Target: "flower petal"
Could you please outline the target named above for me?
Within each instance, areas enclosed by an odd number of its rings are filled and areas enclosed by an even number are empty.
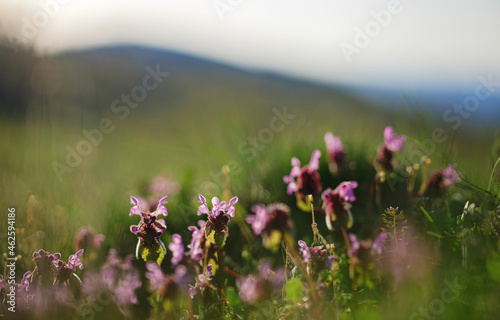
[[[309,170],[318,170],[319,168],[319,159],[321,155],[321,152],[318,150],[314,150],[311,156],[311,158],[309,164]]]

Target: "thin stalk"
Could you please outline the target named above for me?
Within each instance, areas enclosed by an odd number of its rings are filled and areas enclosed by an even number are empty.
[[[320,302],[319,299],[314,283],[307,271],[307,268],[298,253],[293,246],[287,246],[289,252],[290,252],[297,262],[300,268],[305,276],[310,289],[311,295],[313,302],[314,307],[313,310],[315,317],[319,319],[321,316]]]
[[[217,250],[218,259],[219,265],[220,283],[221,289],[221,310],[222,316],[224,316],[225,304],[225,291],[224,278],[222,270],[223,270],[222,259],[222,254],[220,249],[217,245],[216,251]]]

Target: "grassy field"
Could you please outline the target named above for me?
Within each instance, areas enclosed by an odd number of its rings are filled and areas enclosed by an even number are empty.
[[[102,255],[108,248],[117,248],[120,256],[134,253],[136,237],[129,231],[129,225],[138,223],[128,215],[130,196],[146,196],[145,185],[160,173],[180,183],[182,190],[168,198],[167,230],[163,237],[166,243],[173,233],[180,233],[186,240],[190,234],[186,228],[200,218],[196,214],[198,192],[208,198],[222,196],[224,190],[239,197],[236,223],[231,223],[224,262],[241,274],[251,273],[260,257],[266,257],[275,264],[283,264],[282,253],[273,253],[261,248],[259,237],[245,237],[250,229],[242,220],[254,203],[283,202],[290,205],[295,226],[293,233],[296,239],[312,242],[311,216],[297,209],[294,197],[286,194],[286,187],[281,178],[290,172],[290,160],[295,155],[306,165],[312,150],[319,149],[323,154],[320,160],[320,174],[324,188],[338,185],[340,177],[330,175],[324,154],[323,133],[330,131],[341,137],[347,151],[347,167],[341,180],[358,180],[360,187],[355,191],[358,199],[352,208],[355,223],[351,231],[361,237],[373,237],[381,224],[380,216],[388,206],[404,208],[425,256],[411,267],[421,270],[409,270],[416,275],[395,289],[383,276],[374,287],[361,286],[354,301],[348,286],[340,282],[347,279],[346,265],[340,265],[339,278],[341,296],[335,297],[336,317],[357,319],[420,319],[421,315],[410,317],[439,298],[447,280],[464,279],[466,290],[440,312],[439,319],[491,319],[497,310],[496,302],[499,296],[497,265],[498,262],[497,236],[494,232],[498,213],[492,212],[499,201],[480,190],[487,190],[495,153],[494,136],[482,133],[458,133],[439,145],[431,155],[421,148],[421,142],[430,137],[433,124],[416,123],[403,115],[394,115],[389,122],[382,114],[359,114],[354,110],[340,112],[332,107],[288,108],[294,117],[271,137],[262,133],[283,106],[246,110],[229,106],[209,109],[200,102],[193,102],[189,107],[143,116],[138,114],[124,120],[112,119],[116,130],[104,135],[101,143],[70,172],[64,173],[60,182],[51,165],[55,161],[65,164],[66,147],[75,148],[83,138],[81,129],[91,130],[99,125],[98,115],[84,127],[78,124],[33,116],[26,121],[2,121],[0,171],[3,192],[0,197],[3,208],[16,207],[17,251],[21,258],[17,265],[19,273],[32,268],[31,253],[42,248],[51,252],[61,252],[66,257],[73,252],[73,239],[80,226],[92,226],[99,233],[105,234]],[[398,132],[409,136],[404,149],[397,157],[402,172],[406,166],[414,163],[415,154],[427,154],[433,160],[429,171],[457,162],[463,180],[448,190],[441,198],[429,201],[408,200],[405,180],[397,181],[393,190],[383,188],[382,203],[378,207],[369,191],[376,171],[372,164],[379,145],[383,143],[383,128],[391,123]],[[461,241],[464,241],[455,220],[467,201],[474,202],[481,210],[473,227],[470,227],[469,264],[465,267],[462,262]],[[328,242],[336,244],[339,256],[346,254],[341,233],[326,230],[323,219],[319,219],[319,230]],[[234,312],[256,310],[265,316],[259,305],[246,309],[239,304],[228,303]],[[133,315],[148,309],[148,303],[143,296],[141,304],[131,309]],[[257,136],[258,148],[249,148],[249,138]],[[0,222],[1,231],[7,229],[6,219]],[[493,195],[499,191],[495,181],[491,189]],[[231,169],[225,176],[221,171],[225,165]],[[227,279],[229,287],[236,287],[233,280]],[[433,308],[440,309],[442,304],[436,304]],[[423,211],[432,217],[429,221]]]
[[[469,123],[456,130],[434,118],[430,112],[411,113],[403,107],[394,111],[372,107],[336,89],[239,71],[203,62],[198,65],[187,58],[153,52],[145,60],[110,59],[110,54],[98,51],[31,63],[52,70],[63,70],[61,77],[46,78],[47,87],[30,84],[38,93],[25,97],[27,109],[3,114],[0,120],[0,208],[4,213],[0,225],[2,263],[0,272],[7,280],[7,208],[16,209],[16,283],[20,282],[21,275],[34,268],[33,252],[43,249],[52,253],[60,252],[64,261],[75,252],[74,240],[80,228],[90,226],[105,237],[99,250],[86,250],[82,258],[86,269],[75,271],[84,283],[104,265],[109,249],[116,249],[121,258],[136,252],[137,237],[128,228],[138,223],[138,217],[130,215],[130,196],[148,197],[148,184],[159,174],[178,183],[180,189],[168,194],[166,230],[160,238],[168,247],[174,234],[181,234],[185,247],[192,235],[188,228],[207,216],[198,216],[199,193],[209,200],[214,196],[226,200],[237,195],[236,214],[229,225],[229,236],[223,250],[223,264],[242,278],[256,272],[260,261],[265,258],[276,268],[288,266],[287,283],[273,295],[252,303],[244,301],[237,276],[225,276],[226,318],[274,319],[496,319],[500,294],[499,209],[499,169],[493,167],[500,155],[500,137],[497,128]],[[342,181],[358,181],[351,210],[355,224],[348,231],[361,239],[374,239],[387,225],[382,216],[387,207],[397,207],[404,212],[407,227],[385,242],[385,252],[369,263],[357,265],[341,229],[327,230],[318,196],[315,216],[319,231],[327,243],[335,245],[335,268],[313,274],[322,294],[320,302],[315,301],[299,263],[282,249],[270,252],[244,219],[256,204],[284,203],[290,207],[292,248],[301,240],[310,246],[314,239],[311,213],[299,209],[295,195],[288,195],[283,177],[290,174],[292,157],[297,157],[306,166],[314,149],[321,150],[318,171],[323,189],[337,187]],[[61,319],[190,318],[190,312],[202,319],[221,318],[220,303],[221,287],[217,262],[213,260],[214,276],[208,289],[189,304],[185,292],[171,299],[150,291],[144,261],[135,258],[133,262],[142,283],[136,291],[138,303],[124,307],[114,298],[103,305],[93,300],[77,286],[71,285],[70,303],[46,309],[39,303],[28,312],[19,310],[14,316],[7,309],[5,290],[0,295],[4,301],[0,314],[9,318]],[[144,75],[144,66],[160,64],[171,73],[160,90],[149,93],[147,100],[122,118],[110,108],[110,102],[139,83]],[[384,129],[387,125],[406,137],[403,150],[396,153],[397,169],[381,184],[376,183],[379,172],[374,165],[379,147],[384,144]],[[439,169],[454,163],[461,178],[438,194],[418,193],[421,185]],[[341,138],[347,156],[344,168],[339,174],[330,174],[323,137],[327,131]],[[407,168],[416,164],[421,165],[414,178],[414,189],[409,191]],[[166,275],[174,272],[169,248],[161,268]],[[466,202],[476,205],[461,219]],[[422,162],[423,155],[432,160],[425,171]],[[399,237],[402,245],[394,249],[394,239]],[[84,132],[93,132],[94,145]],[[167,307],[172,301],[179,309]],[[30,282],[35,289],[40,280]]]

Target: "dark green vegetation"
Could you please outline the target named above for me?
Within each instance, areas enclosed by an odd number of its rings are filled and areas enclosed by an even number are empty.
[[[41,248],[67,256],[73,253],[73,237],[80,227],[89,225],[105,236],[102,261],[108,248],[116,248],[121,257],[135,252],[136,238],[128,228],[138,220],[128,216],[130,195],[145,195],[145,185],[158,174],[165,174],[182,185],[180,193],[168,197],[167,231],[162,236],[166,244],[174,233],[182,234],[185,243],[191,236],[185,227],[196,224],[197,194],[222,197],[224,188],[240,198],[235,211],[241,220],[255,203],[285,202],[291,207],[295,239],[312,243],[311,214],[297,210],[294,196],[288,196],[282,177],[290,173],[290,158],[295,155],[306,165],[313,149],[322,150],[319,170],[324,188],[335,187],[343,180],[358,180],[357,200],[353,205],[354,227],[350,230],[361,239],[372,238],[381,231],[383,211],[389,206],[400,207],[412,228],[411,240],[417,242],[408,256],[416,259],[403,266],[411,276],[404,283],[396,285],[390,275],[376,276],[370,285],[359,285],[355,296],[350,285],[345,247],[340,230],[328,231],[320,214],[316,216],[322,236],[337,246],[336,255],[344,257],[333,280],[339,282],[338,292],[325,300],[325,318],[388,319],[421,319],[420,308],[437,308],[443,290],[457,279],[466,288],[437,315],[436,319],[494,319],[498,312],[500,269],[498,206],[498,167],[487,192],[494,162],[500,157],[499,143],[493,128],[472,129],[465,127],[455,131],[431,118],[373,108],[337,90],[270,76],[246,73],[235,69],[152,51],[138,55],[133,48],[128,51],[112,50],[74,54],[43,60],[33,58],[24,78],[18,80],[24,94],[2,100],[5,112],[0,121],[0,176],[1,182],[0,211],[14,206],[17,211],[17,231],[18,275],[33,267],[32,253]],[[463,179],[441,196],[419,201],[407,193],[405,179],[395,181],[394,188],[382,187],[382,205],[376,204],[370,189],[375,173],[373,160],[383,140],[383,130],[388,124],[409,137],[404,150],[397,155],[402,177],[407,166],[419,162],[421,155],[427,155],[432,161],[429,172],[454,162]],[[282,252],[272,253],[262,248],[260,237],[245,238],[236,218],[230,223],[224,264],[243,275],[253,272],[260,258],[267,257],[275,266],[283,263]],[[111,103],[142,83],[146,65],[154,69],[158,63],[169,75],[121,120],[122,112],[112,112]],[[76,166],[58,178],[53,168],[54,161],[66,166],[67,148],[75,150],[80,142],[88,139],[81,131],[98,129],[103,118],[111,119],[114,131],[103,134],[101,142]],[[346,148],[348,165],[342,178],[329,174],[322,137],[328,130],[341,138]],[[268,303],[247,308],[234,297],[229,302],[229,312],[257,311],[264,318],[282,317],[293,309],[289,305],[281,309],[278,301],[270,310]],[[294,117],[270,138],[262,132],[272,126],[270,121],[285,109]],[[430,151],[421,145],[437,126],[444,128],[448,138]],[[130,309],[135,318],[144,318],[150,306],[143,295],[139,306]],[[457,222],[467,200],[478,208],[463,221]],[[170,251],[163,263],[164,272],[170,272]],[[299,318],[308,313],[296,310],[288,318]],[[7,230],[7,218],[0,221],[1,235]],[[145,295],[148,282],[144,279],[140,294]],[[257,137],[258,147],[250,147],[252,137]],[[235,287],[234,280],[228,276],[228,288]],[[226,176],[220,172],[224,166],[231,168]],[[462,258],[465,245],[468,253],[466,261]],[[416,190],[422,183],[417,175]],[[26,107],[15,109],[15,102]]]

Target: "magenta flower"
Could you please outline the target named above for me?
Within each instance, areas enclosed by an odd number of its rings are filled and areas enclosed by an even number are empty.
[[[78,230],[75,239],[74,246],[75,250],[85,249],[90,250],[96,250],[100,248],[102,243],[104,239],[104,235],[100,234],[96,234],[93,228],[89,226],[83,227]]]
[[[175,234],[172,236],[172,240],[170,243],[168,247],[172,253],[171,263],[174,265],[177,265],[183,260],[184,256],[184,245],[183,245],[181,236],[179,234]]]
[[[346,154],[343,148],[342,143],[339,137],[335,137],[331,132],[327,132],[324,137],[325,144],[327,152],[327,157],[329,165],[330,171],[335,175],[344,162],[345,160]]]
[[[201,245],[202,240],[206,239],[205,238],[204,234],[205,230],[205,222],[199,219],[198,223],[199,229],[197,227],[193,226],[189,226],[188,229],[192,232],[192,236],[191,243],[187,246],[190,250],[189,254],[191,259],[194,261],[200,261],[202,258],[204,253],[203,252]]]
[[[360,241],[358,240],[355,234],[349,234],[348,237],[351,243],[351,247],[349,253],[351,260],[362,259],[366,259],[367,255],[372,257],[378,255],[382,255],[384,246],[383,243],[388,237],[388,234],[385,232],[381,232],[374,241],[370,240],[371,239]]]
[[[403,147],[403,143],[406,139],[406,137],[404,136],[399,136],[395,134],[393,128],[389,126],[387,126],[384,131],[384,135],[385,145],[388,150],[392,152],[402,151]]]
[[[197,290],[203,292],[208,284],[212,279],[213,273],[212,275],[213,266],[210,264],[208,264],[206,270],[205,274],[199,274],[196,278],[196,282],[194,286],[192,285],[188,285],[188,291],[191,299],[193,299],[197,292]]]
[[[137,304],[138,300],[135,291],[142,285],[138,271],[133,268],[132,263],[133,256],[129,255],[122,261],[118,256],[117,250],[111,249],[108,254],[107,262],[103,265],[99,274],[93,273],[87,273],[83,279],[82,288],[82,292],[89,297],[91,301],[99,296],[99,292],[105,291],[109,293],[115,303],[121,307]]]
[[[290,196],[294,192],[298,201],[303,201],[306,196],[311,194],[314,198],[318,197],[322,190],[319,173],[317,171],[319,168],[319,159],[322,153],[318,150],[315,150],[312,154],[309,164],[302,167],[300,167],[301,163],[297,158],[293,157],[291,161],[292,165],[292,169],[289,176],[284,176],[283,181],[288,184],[287,188],[287,192]],[[309,210],[306,205],[303,209]]]
[[[453,185],[455,181],[459,178],[459,174],[455,171],[456,165],[457,164],[451,164],[444,170],[443,174],[444,178],[443,182],[444,186],[445,186],[449,187]]]
[[[253,205],[252,210],[256,215],[249,215],[245,218],[246,222],[251,224],[255,235],[262,235],[264,247],[274,251],[278,249],[282,239],[290,235],[293,227],[292,221],[290,218],[290,208],[284,204],[280,203],[276,203],[267,206],[267,207],[261,204]]]
[[[170,195],[174,195],[179,192],[180,188],[180,184],[177,182],[166,178],[161,175],[154,178],[148,186],[147,188],[149,193],[155,198],[159,199],[163,195],[167,194]]]
[[[298,243],[299,247],[299,251],[301,252],[303,258],[303,262],[307,264],[310,261],[311,257],[311,253],[308,246],[307,245],[303,240],[299,240]]]
[[[397,136],[393,131],[392,127],[389,126],[385,128],[384,135],[385,144],[379,149],[375,163],[377,167],[377,170],[381,170],[383,171],[390,172],[394,171],[397,166],[397,164],[394,158],[394,153],[403,149],[403,143],[407,138],[404,136]]]
[[[60,253],[51,254],[47,252],[42,249],[38,251],[33,253],[33,259],[36,265],[36,266],[33,272],[34,276],[33,277],[37,279],[39,283],[46,287],[53,287],[54,278],[56,278],[58,274],[58,268],[57,264],[61,256]]]
[[[206,203],[206,200],[200,193],[199,198],[201,204],[198,209],[198,216],[203,213],[208,215],[208,220],[205,225],[205,238],[215,244],[220,248],[224,246],[228,233],[228,225],[230,221],[230,217],[234,217],[235,213],[234,205],[238,201],[238,197],[233,197],[227,205],[226,202],[220,202],[217,197],[212,197],[212,210],[210,211]]]
[[[270,263],[266,261],[262,261],[259,266],[259,272],[245,277],[237,278],[237,284],[239,287],[239,295],[242,301],[248,304],[253,304],[260,301],[270,299],[272,294],[281,288],[284,278],[284,270],[281,268],[273,271]]]
[[[136,234],[139,240],[136,252],[136,257],[139,258],[139,251],[140,247],[150,247],[159,245],[163,248],[163,253],[167,251],[160,239],[160,237],[166,229],[166,225],[164,219],[158,219],[159,214],[160,215],[168,216],[167,210],[164,206],[167,196],[165,196],[159,200],[158,205],[155,212],[150,213],[149,211],[143,212],[139,202],[135,197],[131,197],[131,202],[133,205],[130,212],[130,216],[134,215],[139,215],[141,218],[139,225],[132,225],[130,229],[132,233]]]
[[[187,270],[186,266],[182,265],[178,265],[175,270],[173,274],[166,275],[162,272],[161,267],[157,264],[153,262],[147,262],[146,267],[147,271],[145,275],[149,281],[150,285],[149,287],[151,292],[155,292],[159,295],[166,298],[171,300],[173,302],[179,295],[181,291],[186,289],[186,284],[189,279]]]
[[[328,251],[321,246],[309,247],[307,245],[303,240],[299,240],[299,249],[301,253],[303,258],[303,262],[307,265],[308,273],[316,274],[320,272],[326,268],[332,268],[335,256],[328,254]]]
[[[458,173],[455,171],[456,165],[451,163],[445,170],[440,169],[433,173],[433,175],[429,178],[427,182],[426,191],[428,195],[440,195],[444,192],[446,188],[452,186],[459,177]]]
[[[350,210],[351,206],[351,202],[355,202],[356,198],[353,190],[358,187],[358,183],[355,181],[350,181],[346,182],[342,182],[337,188],[333,190],[329,188],[324,191],[322,195],[323,205],[322,207],[326,214],[326,223],[329,230],[333,230],[332,222],[338,219],[342,220],[341,223],[346,223],[348,228],[352,227],[353,219]]]

